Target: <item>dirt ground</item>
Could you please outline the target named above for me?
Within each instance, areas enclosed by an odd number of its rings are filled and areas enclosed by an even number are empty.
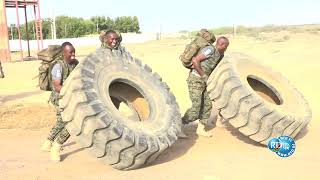
[[[50,93],[41,91],[36,86],[38,81],[33,78],[37,75],[38,61],[3,63],[6,79],[0,79],[0,179],[153,179],[269,179],[273,178],[290,179],[319,179],[320,160],[318,139],[320,135],[320,110],[316,107],[320,107],[320,86],[318,78],[320,74],[320,64],[318,60],[320,56],[320,36],[313,34],[299,34],[277,33],[277,37],[273,34],[263,34],[263,38],[251,37],[230,37],[229,52],[240,52],[250,55],[256,60],[271,67],[284,75],[302,92],[309,103],[313,113],[313,117],[307,129],[298,135],[296,142],[297,149],[290,158],[281,158],[266,148],[258,145],[248,140],[229,127],[217,127],[213,129],[213,138],[198,137],[194,132],[195,127],[191,127],[188,132],[191,138],[178,140],[176,144],[164,153],[151,165],[137,170],[127,171],[120,171],[103,164],[79,147],[72,137],[64,147],[61,163],[54,163],[50,161],[49,154],[40,151],[40,145],[44,141],[49,130],[55,120],[54,110],[47,102]],[[176,38],[137,44],[126,45],[133,55],[152,67],[154,71],[158,72],[168,84],[176,96],[182,115],[191,103],[188,97],[186,78],[188,71],[182,67],[178,58],[179,54],[190,40],[185,40]],[[95,47],[76,47],[78,55],[82,56],[94,51]]]

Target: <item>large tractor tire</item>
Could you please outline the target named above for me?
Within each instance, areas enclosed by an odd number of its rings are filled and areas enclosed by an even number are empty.
[[[63,121],[68,122],[67,129],[71,135],[75,136],[77,142],[84,147],[88,149],[94,156],[117,169],[124,170],[128,170],[138,168],[154,161],[161,153],[172,145],[177,139],[177,135],[181,130],[181,117],[178,105],[174,96],[169,90],[167,84],[163,82],[157,73],[152,73],[151,68],[146,65],[142,65],[141,61],[132,58],[129,53],[124,52],[122,55],[119,51],[112,51],[108,49],[98,49],[96,52],[86,57],[75,69],[65,83],[61,92],[60,107],[62,110],[62,115]]]
[[[247,56],[239,54],[235,54],[224,58],[210,76],[207,83],[210,100],[213,100],[214,107],[218,109],[220,116],[234,127],[238,129],[240,133],[259,143],[266,145],[270,139],[284,135],[294,138],[298,134],[300,130],[306,126],[311,119],[311,111],[309,106],[303,97],[281,74],[274,72],[269,68],[252,61]]]

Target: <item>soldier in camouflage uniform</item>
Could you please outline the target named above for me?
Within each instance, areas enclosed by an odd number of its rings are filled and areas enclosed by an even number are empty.
[[[56,121],[57,119],[55,126],[51,130],[45,142],[42,147],[42,150],[46,151],[50,151],[51,159],[56,162],[60,161],[60,150],[63,143],[66,142],[70,135],[65,127],[66,123],[62,121],[61,112],[59,106],[59,94],[61,89],[64,82],[79,62],[75,59],[75,49],[70,42],[66,42],[62,44],[63,55],[57,60],[53,67],[51,72],[52,78],[52,84],[53,88],[50,98],[50,102],[55,106],[56,110]]]
[[[4,74],[2,69],[1,60],[0,62],[0,78],[4,78]]]
[[[209,122],[209,119],[212,107],[212,103],[209,98],[208,93],[206,89],[206,84],[208,77],[224,56],[224,54],[229,44],[229,40],[225,37],[219,37],[215,46],[209,45],[201,49],[197,55],[192,58],[192,68],[187,79],[189,94],[192,104],[191,108],[187,110],[182,119],[183,124],[187,124],[198,119],[200,123],[198,124],[197,133],[204,136],[213,136],[206,131],[206,126],[211,124],[213,122]],[[180,137],[184,137],[186,135],[182,132]]]
[[[121,53],[125,52],[131,54],[122,46],[121,45],[122,37],[119,31],[111,30],[107,30],[109,31],[101,31],[99,39],[100,39],[101,43],[101,47],[104,48],[110,49],[114,51],[117,50],[121,52]]]

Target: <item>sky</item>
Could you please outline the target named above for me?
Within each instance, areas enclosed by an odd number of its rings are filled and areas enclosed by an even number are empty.
[[[278,25],[309,24],[320,23],[320,0],[227,0],[171,0],[159,0],[157,1],[149,0],[65,0],[40,0],[41,14],[42,18],[63,15],[78,17],[82,17],[88,19],[93,16],[108,16],[112,18],[120,16],[138,16],[141,32],[177,32],[183,30],[197,30],[203,28],[215,28],[225,26],[241,25],[250,26],[260,26],[273,24]],[[14,9],[7,9],[8,24],[17,22]],[[33,20],[32,12],[31,8],[27,10],[29,15],[28,19]],[[20,21],[24,22],[23,10],[18,11],[21,14]]]

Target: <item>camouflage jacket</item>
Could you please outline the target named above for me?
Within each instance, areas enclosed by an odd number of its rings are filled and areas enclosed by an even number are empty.
[[[128,52],[124,47],[120,45],[120,44],[113,48],[112,48],[106,43],[102,43],[101,46],[103,48],[114,50],[119,50],[122,54],[124,52]]]
[[[224,56],[219,53],[214,46],[210,45],[205,47],[200,50],[207,58],[200,63],[201,67],[206,75],[209,76],[218,64],[222,59]],[[200,76],[196,70],[194,69],[192,69],[191,72],[191,74],[195,76],[200,77]]]
[[[57,59],[55,64],[59,63],[62,68],[62,72],[61,85],[63,85],[63,84],[66,80],[70,74],[78,64],[79,62],[80,61],[76,60],[69,64],[64,61],[65,60],[59,59]],[[54,88],[51,89],[53,89],[49,100],[53,105],[58,106],[59,93],[54,90]]]

